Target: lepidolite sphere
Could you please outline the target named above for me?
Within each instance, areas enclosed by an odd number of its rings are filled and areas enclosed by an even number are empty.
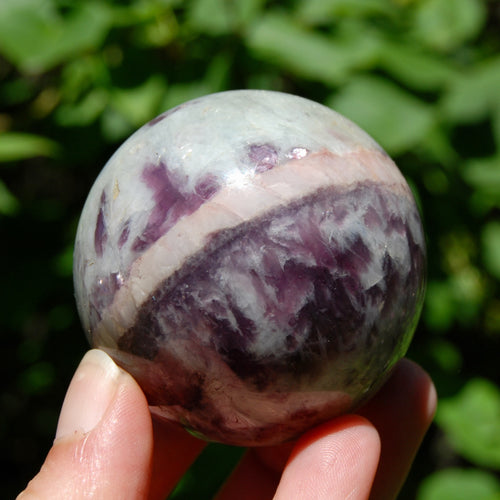
[[[299,97],[276,92],[239,90],[214,94],[185,103],[157,117],[132,135],[107,163],[92,188],[80,219],[74,254],[74,274],[78,308],[91,346],[103,349],[136,378],[148,398],[152,412],[160,418],[177,422],[206,439],[239,445],[269,445],[291,439],[315,425],[356,408],[380,387],[393,365],[405,354],[417,323],[424,294],[425,245],[420,218],[409,187],[393,161],[365,132],[329,108]]]

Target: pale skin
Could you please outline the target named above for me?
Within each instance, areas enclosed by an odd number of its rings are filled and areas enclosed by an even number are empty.
[[[164,500],[206,445],[177,426],[156,422],[151,417],[144,394],[130,375],[117,367],[103,351],[92,350],[84,357],[69,387],[61,412],[54,442],[40,471],[16,500],[101,499],[119,498],[125,500]],[[336,418],[308,432],[295,442],[273,447],[249,449],[218,495],[217,500],[277,499],[389,500],[397,497],[424,436],[432,420],[436,406],[436,393],[430,377],[417,364],[405,359],[398,364],[391,377],[377,395],[357,413]]]

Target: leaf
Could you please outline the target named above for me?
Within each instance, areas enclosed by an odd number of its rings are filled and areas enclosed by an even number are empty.
[[[445,331],[450,327],[455,317],[456,304],[452,290],[448,282],[429,281],[427,288],[425,304],[423,315],[426,323],[432,331]]]
[[[431,108],[424,103],[394,84],[375,76],[360,75],[352,80],[327,103],[337,111],[351,119],[370,134],[391,154],[399,154],[408,150],[423,140],[430,130],[434,122],[434,116]]]
[[[486,8],[483,1],[479,0],[421,0],[417,5],[414,21],[413,35],[419,40],[431,48],[443,51],[447,51],[457,47],[478,35],[486,19]]]
[[[79,3],[68,15],[63,16],[55,8],[50,0],[1,0],[0,5],[0,51],[8,59],[26,73],[39,73],[47,70],[87,50],[98,47],[102,42],[111,24],[111,13],[105,4],[91,1]]]
[[[231,68],[232,59],[225,54],[214,56],[203,78],[189,83],[182,83],[174,84],[169,86],[162,104],[162,110],[170,109],[178,105],[196,98],[212,93],[218,92],[227,89],[226,85],[226,81]]]
[[[109,101],[109,95],[107,91],[103,89],[97,88],[88,93],[81,101],[74,104],[64,104],[59,107],[56,112],[56,120],[59,125],[64,126],[87,126],[94,122],[102,113]]]
[[[378,15],[385,17],[393,17],[397,12],[392,4],[384,0],[301,0],[297,7],[295,15],[298,19],[307,24],[322,25],[346,17],[364,17]]]
[[[184,2],[181,0],[138,0],[133,2],[113,2],[113,17],[115,26],[124,27],[136,26],[153,21],[165,15],[169,16],[172,8],[176,7]]]
[[[492,209],[496,207],[500,208],[500,155],[496,156],[470,160],[465,165],[462,171],[462,178],[475,190],[470,198],[471,206],[478,214],[486,214]]]
[[[424,479],[418,491],[417,500],[500,500],[500,482],[494,475],[487,472],[475,469],[467,469],[451,468],[436,472]]]
[[[378,55],[378,40],[369,34],[368,29],[361,38],[358,32],[348,32],[345,37],[335,37],[322,34],[305,28],[293,21],[291,17],[275,13],[269,13],[258,20],[248,32],[246,42],[251,51],[258,57],[277,65],[286,70],[300,77],[322,82],[328,85],[336,85],[344,82],[355,69],[373,65]]]
[[[19,376],[18,384],[21,391],[26,394],[43,394],[47,392],[56,379],[56,376],[54,366],[48,362],[39,362],[29,367],[23,372]]]
[[[494,157],[476,159],[467,162],[463,171],[462,176],[465,181],[476,190],[471,198],[472,205],[481,213],[485,213],[493,207],[500,207],[500,156],[492,156]]]
[[[34,82],[28,80],[22,76],[2,82],[0,89],[0,102],[3,107],[13,106],[22,103],[34,98],[38,91],[37,87],[33,84]]]
[[[496,143],[497,151],[500,151],[500,105],[498,105],[493,111],[492,123],[492,127],[494,138]]]
[[[210,443],[197,458],[181,481],[176,487],[169,497],[170,500],[185,500],[210,498],[214,498],[219,490],[240,460],[244,452],[243,448],[227,446],[215,443]],[[201,482],[200,478],[205,478]],[[209,474],[205,473],[210,470]]]
[[[437,337],[431,340],[428,350],[433,359],[442,371],[452,374],[457,374],[461,368],[463,363],[462,355],[457,346],[453,343],[442,338]]]
[[[233,0],[195,0],[190,3],[190,7],[188,11],[188,25],[196,30],[214,35],[221,35],[233,32],[246,26],[258,15],[264,2],[263,0],[247,0],[243,1]]]
[[[53,265],[55,273],[63,277],[71,277],[73,272],[73,263],[74,247],[72,243],[65,248],[55,257]]]
[[[434,53],[429,53],[414,45],[386,41],[383,45],[380,55],[380,66],[400,81],[411,88],[427,91],[438,89],[448,85],[456,76],[457,72],[448,62]]]
[[[179,27],[177,21],[173,13],[166,11],[160,13],[150,20],[149,21],[135,27],[134,41],[136,45],[143,47],[157,47],[164,48],[177,36]]]
[[[468,460],[480,466],[500,469],[500,390],[496,385],[486,379],[478,378],[472,378],[456,396],[441,400],[436,416],[436,421],[444,430],[453,447]],[[473,496],[467,498],[477,498]]]
[[[12,215],[16,214],[19,210],[20,204],[18,200],[10,191],[2,180],[0,178],[0,215]]]
[[[43,137],[31,134],[14,132],[5,132],[0,134],[0,162],[10,162],[40,156],[52,157],[56,156],[59,150],[58,144],[51,140]]]
[[[60,83],[61,99],[62,103],[74,103],[82,98],[85,93],[93,90],[97,87],[109,88],[111,83],[110,68],[101,54],[92,54],[85,57],[79,58],[66,63],[62,69],[61,74],[62,78]]]
[[[500,57],[495,57],[476,64],[469,71],[462,75],[457,75],[453,81],[449,91],[444,97],[440,105],[441,110],[445,117],[454,122],[468,122],[477,121],[487,116],[493,111],[498,111],[500,107]]]
[[[449,172],[454,169],[454,167],[457,163],[458,155],[450,141],[449,132],[445,127],[438,123],[431,131],[429,135],[426,137],[425,142],[422,146],[422,150],[437,164],[442,166]],[[442,187],[450,185],[447,180],[443,178],[441,174],[437,174],[437,180],[442,179],[439,183]],[[435,191],[435,188],[439,185],[434,185],[429,191]]]
[[[111,106],[122,115],[135,127],[139,127],[155,116],[160,112],[160,105],[165,94],[167,86],[164,78],[158,74],[152,76],[142,84],[134,88],[126,89],[115,89],[111,97]]]
[[[483,260],[486,268],[494,278],[500,279],[500,222],[492,221],[483,226],[481,235]]]
[[[500,156],[491,157],[471,160],[465,164],[462,174],[463,179],[471,186],[478,190],[483,194],[488,194],[496,196],[500,201]]]

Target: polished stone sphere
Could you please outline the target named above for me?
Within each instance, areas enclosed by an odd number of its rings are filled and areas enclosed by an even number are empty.
[[[133,134],[113,155],[92,187],[79,223],[74,254],[74,276],[78,309],[91,346],[105,350],[117,363],[134,376],[146,394],[153,415],[180,424],[205,439],[243,446],[271,445],[292,439],[323,421],[354,410],[380,387],[394,365],[406,352],[417,323],[424,295],[425,245],[420,218],[412,193],[398,168],[377,143],[350,121],[325,106],[280,92],[241,90],[218,93],[190,101],[158,116]]]

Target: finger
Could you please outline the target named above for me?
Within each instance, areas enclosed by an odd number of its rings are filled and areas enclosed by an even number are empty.
[[[183,429],[175,425],[153,419],[154,450],[153,453],[153,466],[150,493],[148,500],[164,500],[173,489],[178,482],[206,445],[206,442],[192,436]]]
[[[152,454],[152,428],[146,401],[142,393],[130,376],[118,368],[103,351],[93,350],[85,355],[72,380],[63,404],[54,443],[39,473],[17,500],[40,499],[120,498],[145,498],[149,485]]]
[[[371,424],[361,417],[352,415],[339,418],[322,425],[305,434],[295,445],[289,444],[275,447],[251,450],[245,456],[218,496],[218,500],[243,499],[301,499],[305,498],[326,499],[366,499],[377,468],[380,446],[378,434]]]
[[[437,399],[435,388],[430,378],[423,369],[405,358],[396,367],[391,377],[379,392],[359,413],[372,422],[379,433],[382,445],[380,462],[370,499],[375,500],[386,500],[395,498],[403,485],[422,440],[433,418],[436,409]]]
[[[147,402],[141,390],[131,376],[116,366],[108,355],[98,350],[92,350],[85,355],[73,378],[65,398],[59,420],[54,443],[40,471],[19,496],[17,500],[72,499],[76,500],[85,498],[106,499],[112,498],[131,499],[147,498],[150,487],[153,456],[153,427]]]
[[[377,469],[380,451],[380,441],[377,431],[369,422],[358,416],[350,415],[326,423],[305,434],[297,443],[285,468],[275,496],[276,500],[288,500],[308,498],[335,500],[348,499],[352,500],[363,500],[367,498]]]
[[[247,451],[237,466],[219,492],[217,496],[217,500],[233,500],[236,498],[239,500],[253,500],[257,498],[260,500],[265,500],[273,498],[281,477],[282,470],[285,464],[278,470],[264,462],[259,455],[258,449],[252,449]],[[285,461],[290,453],[289,449],[286,454]]]

